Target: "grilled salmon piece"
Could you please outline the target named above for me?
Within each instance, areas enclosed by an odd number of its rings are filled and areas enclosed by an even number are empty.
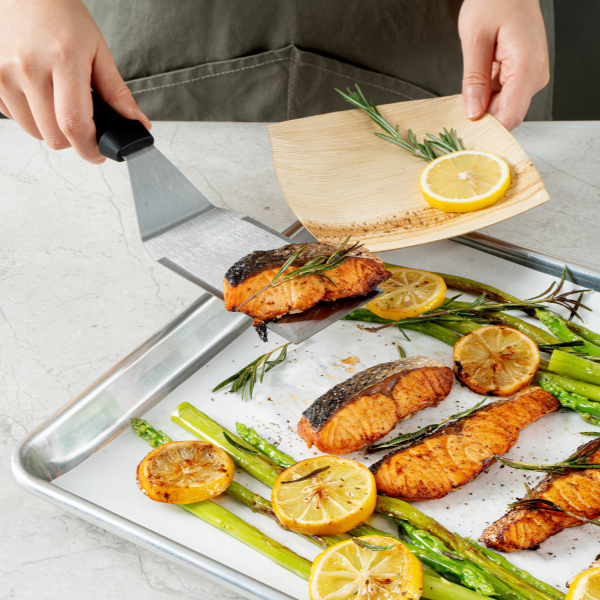
[[[511,398],[486,405],[476,411],[469,416],[449,424],[426,438],[398,451],[393,452],[371,467],[379,491],[389,496],[411,501],[438,499],[471,481],[493,462],[494,454],[503,455],[517,442],[520,431],[549,412],[559,408],[559,403],[552,395],[538,387],[527,387]]]
[[[334,244],[315,243],[307,244],[291,244],[275,250],[253,252],[234,264],[227,272],[223,284],[226,310],[242,312],[254,317],[256,326],[264,322],[278,318],[288,313],[302,312],[313,306],[322,300],[331,301],[343,298],[365,295],[392,275],[385,269],[383,261],[363,247],[352,249],[346,254],[347,260],[337,267],[325,272],[334,283],[318,275],[310,275],[287,282],[277,287],[268,287],[286,261],[303,246],[307,247],[284,273],[289,274],[310,260],[320,256],[331,256],[339,248]]]
[[[574,517],[561,513],[526,507],[517,507],[512,509],[504,516],[485,529],[481,538],[487,546],[505,552],[512,552],[520,550],[535,548],[550,537],[568,528],[583,525],[582,521]],[[550,475],[543,479],[532,491],[532,497],[551,501],[568,512],[594,520],[600,516],[600,469],[587,469],[585,470],[573,470],[561,475]],[[580,447],[575,455],[589,451],[594,451],[586,462],[593,463],[600,463],[600,439],[596,439]]]
[[[372,367],[361,372],[333,388],[314,402],[304,413],[298,425],[298,433],[310,448],[314,445],[321,451],[328,454],[341,455],[356,451],[386,435],[399,421],[410,417],[424,408],[437,405],[449,395],[453,381],[452,370],[439,362],[425,357],[410,357]]]

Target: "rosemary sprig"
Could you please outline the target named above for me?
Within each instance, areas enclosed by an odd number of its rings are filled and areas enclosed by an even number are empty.
[[[237,307],[237,311],[246,304],[268,289],[280,286],[290,281],[311,275],[316,275],[326,279],[337,287],[335,283],[325,272],[333,269],[345,263],[349,256],[347,254],[363,246],[358,242],[346,248],[351,236],[348,236],[342,243],[334,253],[329,256],[325,255],[321,255],[307,261],[305,264],[286,274],[286,270],[298,259],[307,247],[308,243],[304,245],[287,259],[270,283],[252,295]]]
[[[287,484],[296,483],[311,479],[317,475],[329,469],[331,466],[327,466],[320,468],[316,469],[308,474],[298,479],[282,481],[280,485]]]
[[[358,546],[368,550],[375,551],[383,551],[392,549],[396,547],[396,544],[387,545],[383,546],[384,545],[379,545],[371,544],[359,538],[353,537],[352,541],[358,545]]]
[[[407,356],[406,352],[403,347],[399,344],[396,344],[401,359],[402,358],[406,358]]]
[[[600,448],[600,438],[590,442],[578,450],[570,457],[561,462],[553,464],[531,464],[508,460],[496,454],[494,458],[505,465],[515,469],[545,472],[560,475],[564,474],[572,470],[596,469],[600,468],[600,463],[587,463],[588,459]]]
[[[238,450],[239,450],[251,455],[259,455],[259,451],[244,446],[232,439],[226,431],[223,431],[223,436],[228,443]]]
[[[555,281],[544,293],[536,297],[520,302],[492,302],[486,301],[486,292],[482,293],[476,300],[466,306],[454,308],[450,305],[461,296],[460,294],[445,300],[443,304],[416,317],[404,319],[400,321],[379,326],[374,328],[357,325],[364,331],[375,333],[392,326],[414,324],[437,320],[444,316],[446,322],[454,317],[458,320],[466,318],[473,320],[473,316],[479,313],[488,312],[531,309],[546,309],[546,304],[557,304],[563,307],[577,311],[580,307],[592,311],[578,299],[569,297],[575,294],[592,291],[587,289],[560,293],[564,279],[557,285]]]
[[[538,348],[543,351],[548,352],[553,352],[556,348],[573,347],[579,347],[584,345],[586,343],[583,341],[576,340],[574,341],[562,342],[558,343],[548,344],[538,344]],[[599,359],[600,357],[595,357]]]
[[[515,502],[509,505],[510,508],[521,508],[519,507],[531,508],[535,513],[539,510],[543,510],[565,514],[582,522],[600,526],[600,520],[594,519],[589,519],[584,516],[573,513],[564,509],[552,501],[540,498],[527,498]]]
[[[263,382],[264,374],[285,361],[287,354],[288,343],[260,356],[249,364],[216,386],[212,391],[216,392],[231,384],[230,392],[236,392],[241,389],[243,401],[247,385],[250,398],[252,398],[253,390],[257,380],[261,383]],[[269,359],[277,350],[281,350],[278,356],[270,361]]]
[[[470,415],[484,403],[488,398],[486,397],[474,406],[464,411],[452,415],[438,423],[428,425],[414,432],[403,434],[386,442],[376,445],[371,445],[366,448],[367,453],[374,453],[379,451],[393,449],[406,446],[431,434],[447,423]]]
[[[356,93],[347,88],[347,94],[338,89],[335,90],[347,101],[362,110],[378,125],[387,133],[383,134],[376,131],[376,136],[409,151],[412,155],[430,162],[439,157],[436,151],[441,155],[464,150],[461,141],[452,128],[449,132],[446,128],[437,137],[428,133],[421,144],[410,128],[408,132],[408,141],[399,134],[398,125],[394,128],[381,114],[377,107],[373,102],[366,99],[358,85],[356,85]]]

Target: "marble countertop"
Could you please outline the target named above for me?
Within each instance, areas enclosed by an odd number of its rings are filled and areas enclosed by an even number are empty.
[[[45,420],[186,307],[200,294],[198,288],[150,259],[139,238],[126,167],[109,161],[99,168],[83,162],[71,150],[54,153],[22,132],[13,122],[0,120],[0,471],[4,482],[0,514],[0,600],[68,600],[117,598],[121,600],[162,600],[173,597],[211,599],[235,597],[234,593],[69,514],[24,492],[10,476],[10,454],[17,443],[31,430]],[[484,230],[487,234],[600,270],[600,122],[525,123],[514,133],[540,172],[552,199],[543,206]],[[201,123],[162,123],[156,123],[153,131],[157,145],[213,203],[245,213],[281,231],[295,220],[282,196],[274,176],[267,133],[263,124]]]

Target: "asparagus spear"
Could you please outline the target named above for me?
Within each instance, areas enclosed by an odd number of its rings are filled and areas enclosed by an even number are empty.
[[[546,310],[536,309],[536,314],[540,321],[557,337],[563,342],[574,341],[578,341],[582,342],[580,350],[591,356],[600,356],[600,347],[594,345],[572,331],[567,325],[568,321],[556,314]]]
[[[236,515],[210,500],[178,506],[216,528],[221,529],[229,535],[267,557],[285,569],[307,580],[310,576],[312,563],[265,534]],[[131,423],[133,429],[141,438],[149,442],[153,448],[172,441],[167,435],[154,429],[145,421],[135,417]],[[234,496],[239,495],[239,499],[251,500],[249,494],[254,496],[253,502],[257,510],[263,513],[267,501],[247,490],[233,481],[228,490],[233,487],[235,491]]]
[[[240,423],[236,423],[236,429],[241,438],[250,445],[255,448],[277,465],[286,468],[292,466],[296,461],[262,438],[258,434],[254,429],[250,428],[245,425]]]
[[[462,557],[481,567],[486,572],[508,584],[511,589],[513,600],[549,600],[549,596],[498,565],[470,546],[459,536],[451,533],[440,524],[404,501],[386,497],[379,496],[376,511],[405,520],[437,537],[447,546]],[[218,444],[228,452],[236,464],[242,458],[247,462],[246,457],[240,456],[244,453],[225,441],[223,434],[224,430],[232,438],[236,437],[206,415],[188,403],[182,403],[176,409],[171,419],[202,439]],[[268,470],[264,462],[260,462],[260,468],[254,469],[254,477],[267,486],[272,487],[282,468],[268,460],[271,466]],[[248,455],[250,459],[258,460],[262,457]],[[351,535],[362,535],[353,529]],[[472,553],[474,558],[465,554]],[[438,535],[437,530],[445,535]]]
[[[600,386],[595,385],[560,376],[552,373],[538,371],[533,381],[541,385],[541,382],[547,382],[555,384],[570,394],[576,394],[582,396],[587,399],[594,402],[590,403],[592,407],[596,404],[600,402]],[[591,414],[596,414],[592,412]]]
[[[582,416],[585,414],[591,415],[592,418],[600,418],[600,402],[594,402],[583,396],[575,393],[569,393],[563,388],[556,384],[549,381],[540,380],[538,385],[546,391],[554,395],[563,407],[572,409],[578,411]]]
[[[598,385],[600,385],[600,365],[594,362],[581,357],[571,355],[556,349],[552,355],[549,365],[549,370],[563,376]]]
[[[596,346],[600,347],[600,335],[594,332],[579,324],[572,321],[566,321],[565,323],[568,328],[582,338]]]

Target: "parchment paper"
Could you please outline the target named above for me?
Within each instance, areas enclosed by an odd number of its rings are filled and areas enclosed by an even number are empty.
[[[170,421],[170,414],[179,403],[187,400],[234,432],[236,420],[251,426],[298,460],[315,455],[294,432],[303,410],[331,387],[367,367],[399,358],[394,341],[401,344],[409,356],[426,355],[452,366],[452,349],[437,340],[409,331],[410,343],[394,327],[375,335],[358,330],[355,322],[339,322],[299,346],[290,346],[288,360],[266,375],[264,384],[256,386],[253,400],[242,401],[239,393],[210,392],[217,384],[263,353],[286,342],[271,333],[269,344],[261,343],[253,329],[248,331],[144,416],[148,421],[177,440],[190,439],[190,434]],[[135,469],[151,448],[129,430],[53,483],[80,496],[300,599],[308,598],[307,583],[238,542],[174,506],[152,502],[139,491],[135,481]],[[507,504],[525,495],[524,481],[533,487],[544,475],[508,469],[495,464],[474,481],[440,500],[417,503],[417,507],[458,533],[477,539],[486,526],[506,513]],[[446,240],[430,245],[381,254],[386,262],[464,276],[494,285],[520,298],[530,298],[545,290],[554,278]],[[513,563],[565,591],[565,581],[589,565],[600,550],[600,527],[586,525],[565,531],[547,540],[538,551],[523,551],[506,555]],[[507,456],[525,462],[555,462],[563,459],[590,439],[577,432],[593,429],[574,412],[562,408],[528,427]],[[427,409],[398,425],[388,437],[414,430],[475,404],[480,397],[455,382],[452,392],[439,407]],[[311,561],[319,552],[317,547],[278,528],[275,524],[225,496],[216,501]],[[600,294],[588,293],[585,302],[597,312],[585,314],[585,325],[600,332]],[[235,479],[269,499],[270,490],[238,471]],[[394,532],[392,524],[381,516],[371,519],[375,526]],[[349,456],[366,464],[376,461],[381,455],[365,459],[361,452]],[[354,366],[342,362],[351,356],[361,360]]]

